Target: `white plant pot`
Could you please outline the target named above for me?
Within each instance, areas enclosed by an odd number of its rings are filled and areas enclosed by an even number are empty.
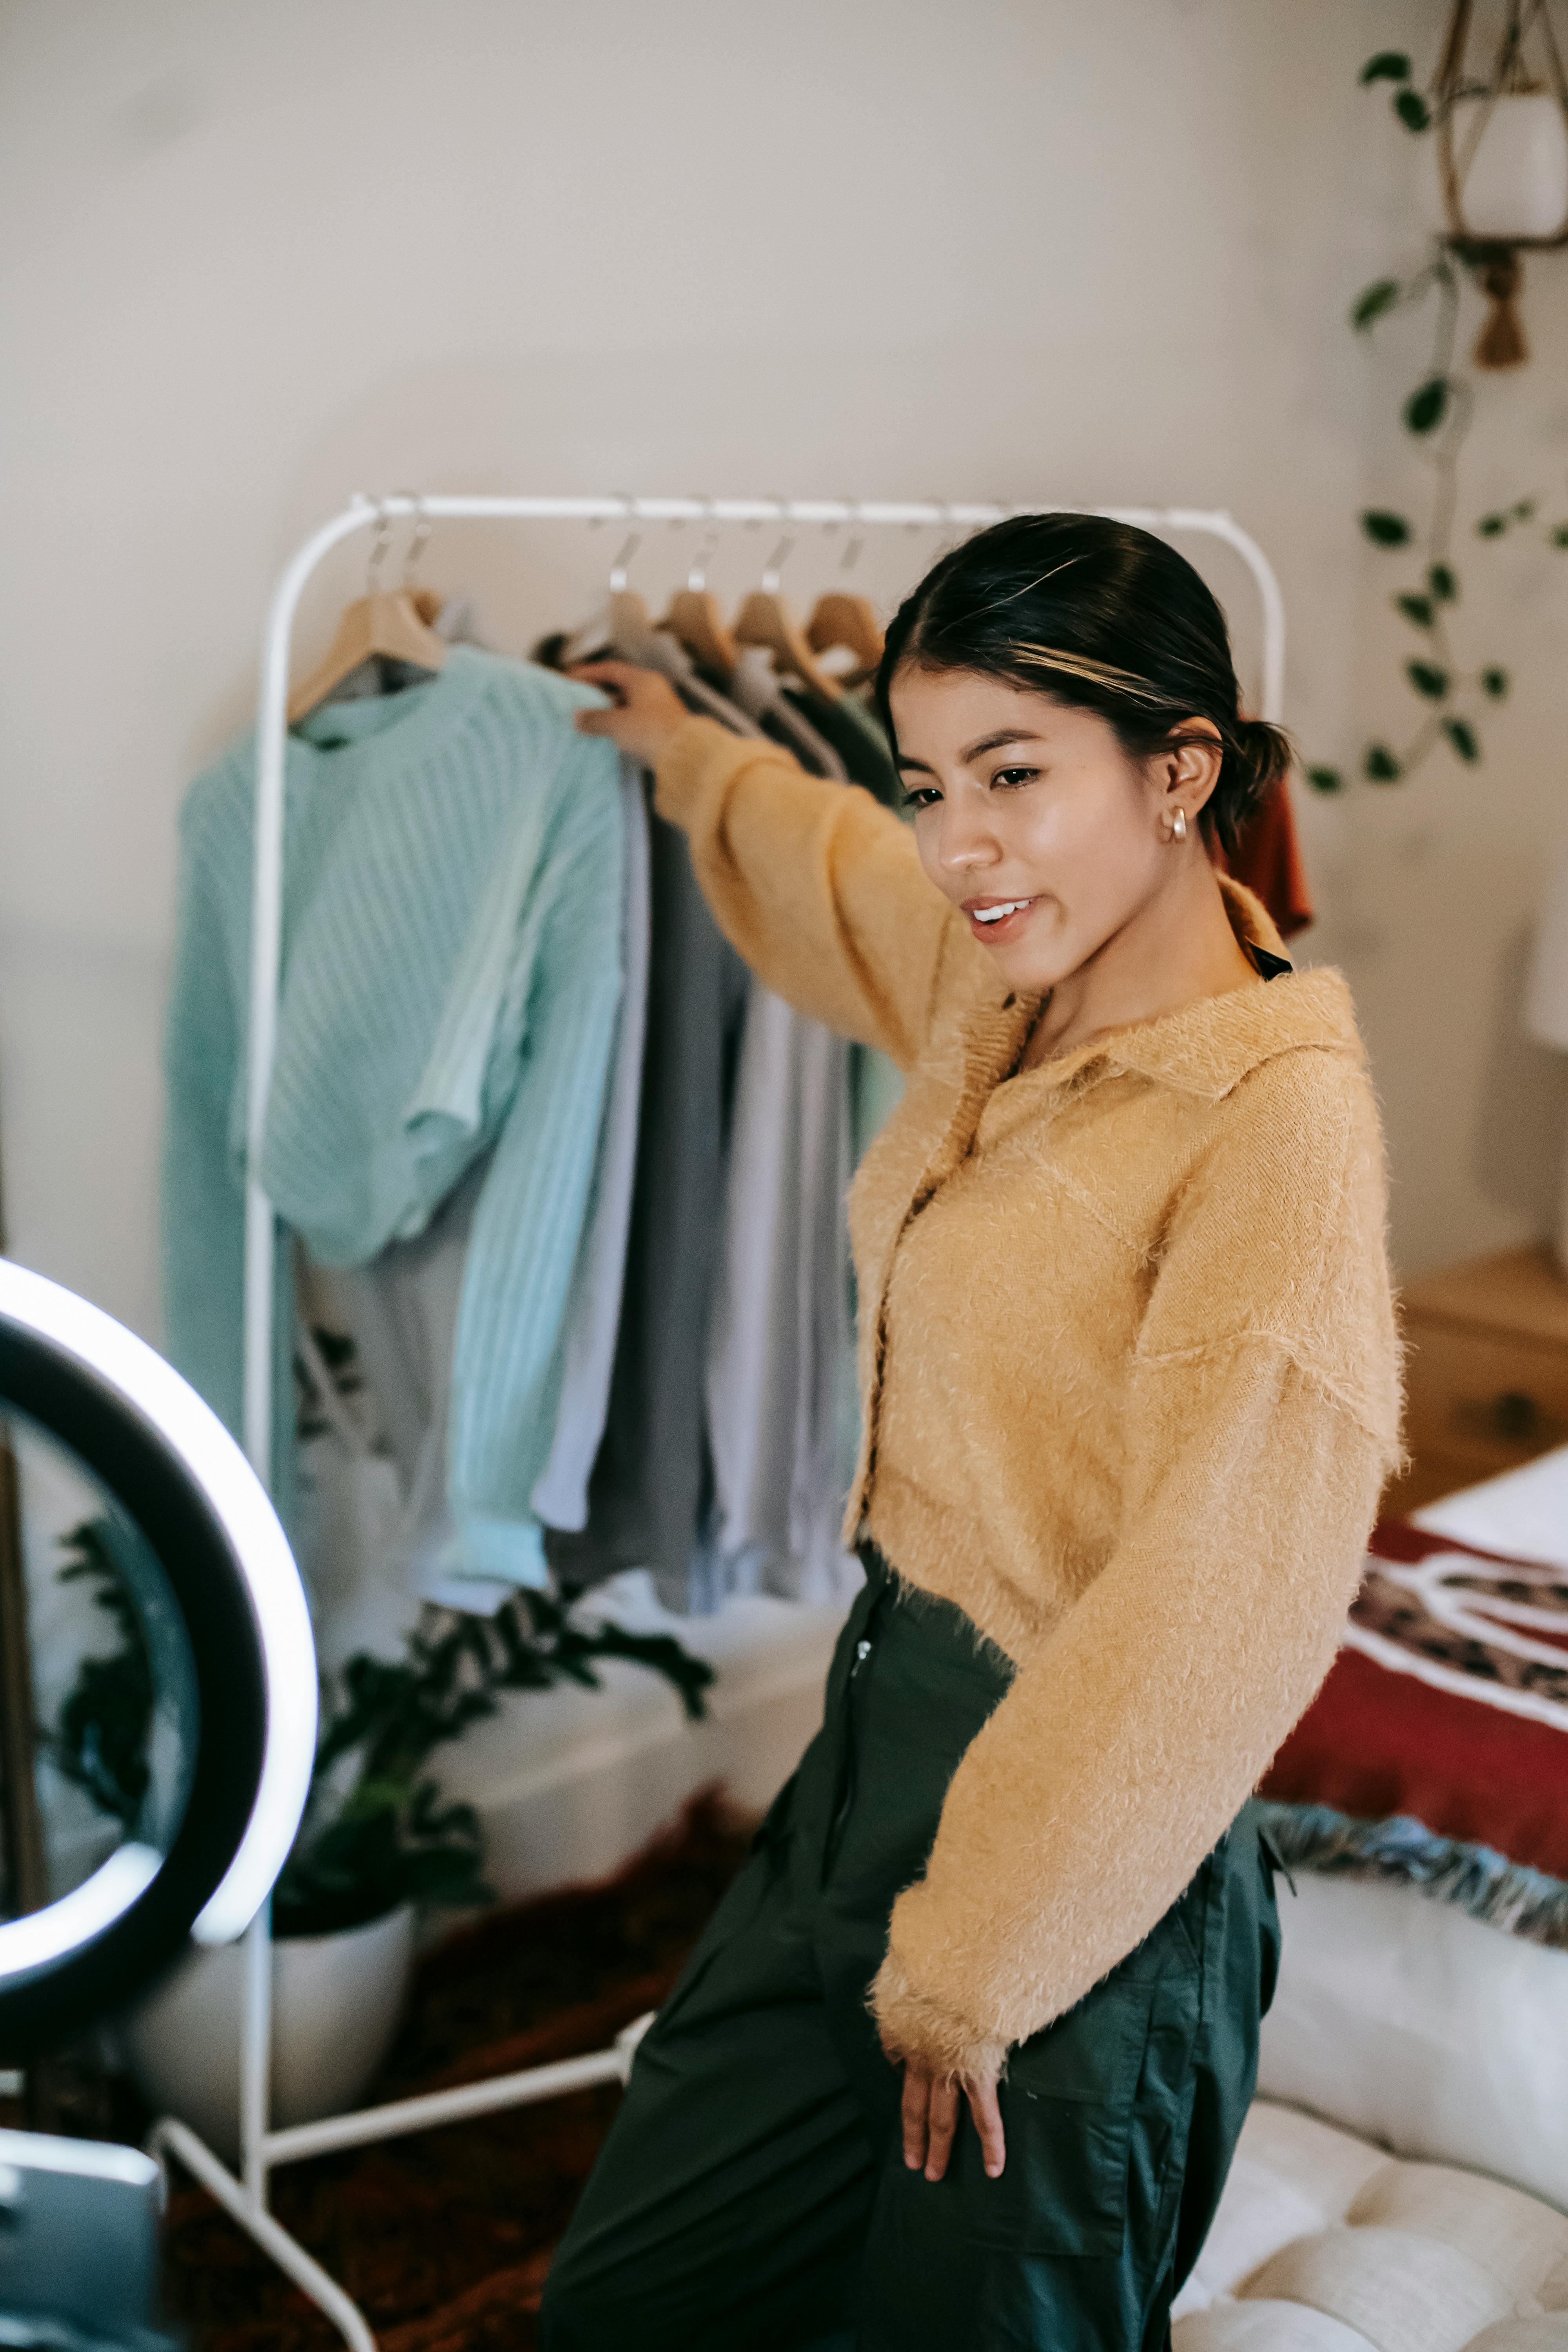
[[[285,2127],[351,2109],[392,2044],[406,1992],[414,1951],[414,1911],[405,1906],[363,1927],[331,1935],[284,1940],[273,1948],[272,2125]],[[233,2163],[238,2155],[240,2032],[245,1947],[239,1943],[193,1952],[122,2022],[124,2046],[138,2089],[157,2115],[173,2114],[194,2127],[225,2160]]]
[[[1568,215],[1568,127],[1555,95],[1542,92],[1502,95],[1489,104],[1478,97],[1458,100],[1451,113],[1453,151],[1461,179],[1461,209],[1466,230],[1472,237],[1502,241],[1522,237],[1552,237],[1560,232]],[[1432,201],[1436,225],[1446,233],[1448,224],[1442,199],[1436,142],[1432,140]]]

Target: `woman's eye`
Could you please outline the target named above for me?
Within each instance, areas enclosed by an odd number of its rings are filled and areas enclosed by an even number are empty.
[[[906,809],[920,810],[935,804],[941,798],[940,792],[934,787],[914,787],[906,789],[901,804]]]
[[[1010,767],[995,772],[992,780],[993,787],[1013,788],[1026,784],[1037,779],[1040,772],[1037,769],[1027,767]]]

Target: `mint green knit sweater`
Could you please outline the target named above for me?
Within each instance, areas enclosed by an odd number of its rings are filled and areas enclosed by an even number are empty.
[[[393,1240],[415,1236],[468,1168],[490,1152],[469,1242],[453,1370],[447,1483],[457,1531],[451,1571],[542,1583],[544,1556],[528,1499],[548,1457],[559,1400],[565,1302],[588,1205],[621,988],[624,826],[613,747],[576,734],[572,713],[598,695],[532,666],[458,646],[437,677],[395,697],[324,707],[290,738],[288,755],[283,964],[279,1039],[261,1176],[280,1214],[324,1265],[363,1265]],[[173,1360],[237,1433],[241,1412],[245,1085],[255,753],[247,738],[195,782],[182,812],[178,936],[167,1032],[163,1222],[167,1333]],[[288,1350],[279,1349],[279,1436],[286,1446],[293,1423]]]

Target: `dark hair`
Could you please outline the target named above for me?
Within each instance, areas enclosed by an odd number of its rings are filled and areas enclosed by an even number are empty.
[[[1228,852],[1268,790],[1289,771],[1292,749],[1283,730],[1243,716],[1225,616],[1197,571],[1166,541],[1134,527],[1093,515],[1042,513],[1010,517],[944,555],[900,606],[888,632],[875,691],[890,739],[889,688],[901,667],[977,672],[1035,690],[1104,717],[1130,757],[1146,757],[1184,740],[1183,722],[1201,718],[1216,729],[1223,751],[1220,776],[1200,821]]]

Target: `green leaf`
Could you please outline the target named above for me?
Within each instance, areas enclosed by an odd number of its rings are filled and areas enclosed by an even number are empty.
[[[1434,601],[1448,602],[1456,601],[1458,593],[1458,585],[1456,574],[1447,563],[1438,562],[1432,565],[1428,572],[1428,585]]]
[[[1494,538],[1502,534],[1508,529],[1508,518],[1500,512],[1494,512],[1480,519],[1476,527],[1478,535],[1486,538]]]
[[[1447,410],[1449,389],[1447,380],[1441,375],[1429,379],[1410,395],[1404,411],[1404,422],[1413,434],[1424,435],[1435,429],[1441,422]]]
[[[1408,56],[1397,51],[1384,51],[1376,54],[1364,65],[1358,78],[1360,86],[1366,86],[1380,80],[1405,82],[1410,79],[1411,64]]]
[[[1410,526],[1403,517],[1389,510],[1365,510],[1361,517],[1362,529],[1370,541],[1381,546],[1391,547],[1407,542],[1412,536]]]
[[[1431,628],[1435,617],[1433,603],[1430,598],[1413,593],[1401,593],[1394,601],[1397,609],[1415,625],[1426,628]]]
[[[1527,499],[1516,501],[1510,510],[1512,517],[1520,520],[1529,520],[1536,511],[1536,500]]]
[[[1359,296],[1351,312],[1351,323],[1356,331],[1365,330],[1378,318],[1394,307],[1400,299],[1402,289],[1398,279],[1384,278],[1373,282]]]
[[[1447,673],[1436,665],[1415,659],[1405,665],[1406,676],[1416,691],[1428,698],[1440,699],[1447,693],[1449,681]]]
[[[1323,794],[1337,794],[1343,791],[1343,778],[1339,769],[1327,766],[1311,766],[1306,770],[1307,780],[1311,788]]]
[[[1493,666],[1486,668],[1481,675],[1481,682],[1484,691],[1494,699],[1500,699],[1507,695],[1510,681],[1508,672],[1501,667]]]
[[[1400,763],[1391,751],[1383,743],[1374,743],[1369,747],[1365,755],[1364,772],[1369,780],[1381,782],[1393,782],[1401,774]]]
[[[1551,534],[1551,544],[1557,548],[1568,548],[1568,523],[1555,526]]]
[[[1444,720],[1444,731],[1452,746],[1460,758],[1468,763],[1477,761],[1480,755],[1479,740],[1469,723],[1461,718],[1451,718]]]
[[[1407,129],[1413,132],[1422,132],[1428,127],[1431,118],[1429,109],[1422,97],[1411,88],[1399,90],[1394,100],[1394,110]]]

